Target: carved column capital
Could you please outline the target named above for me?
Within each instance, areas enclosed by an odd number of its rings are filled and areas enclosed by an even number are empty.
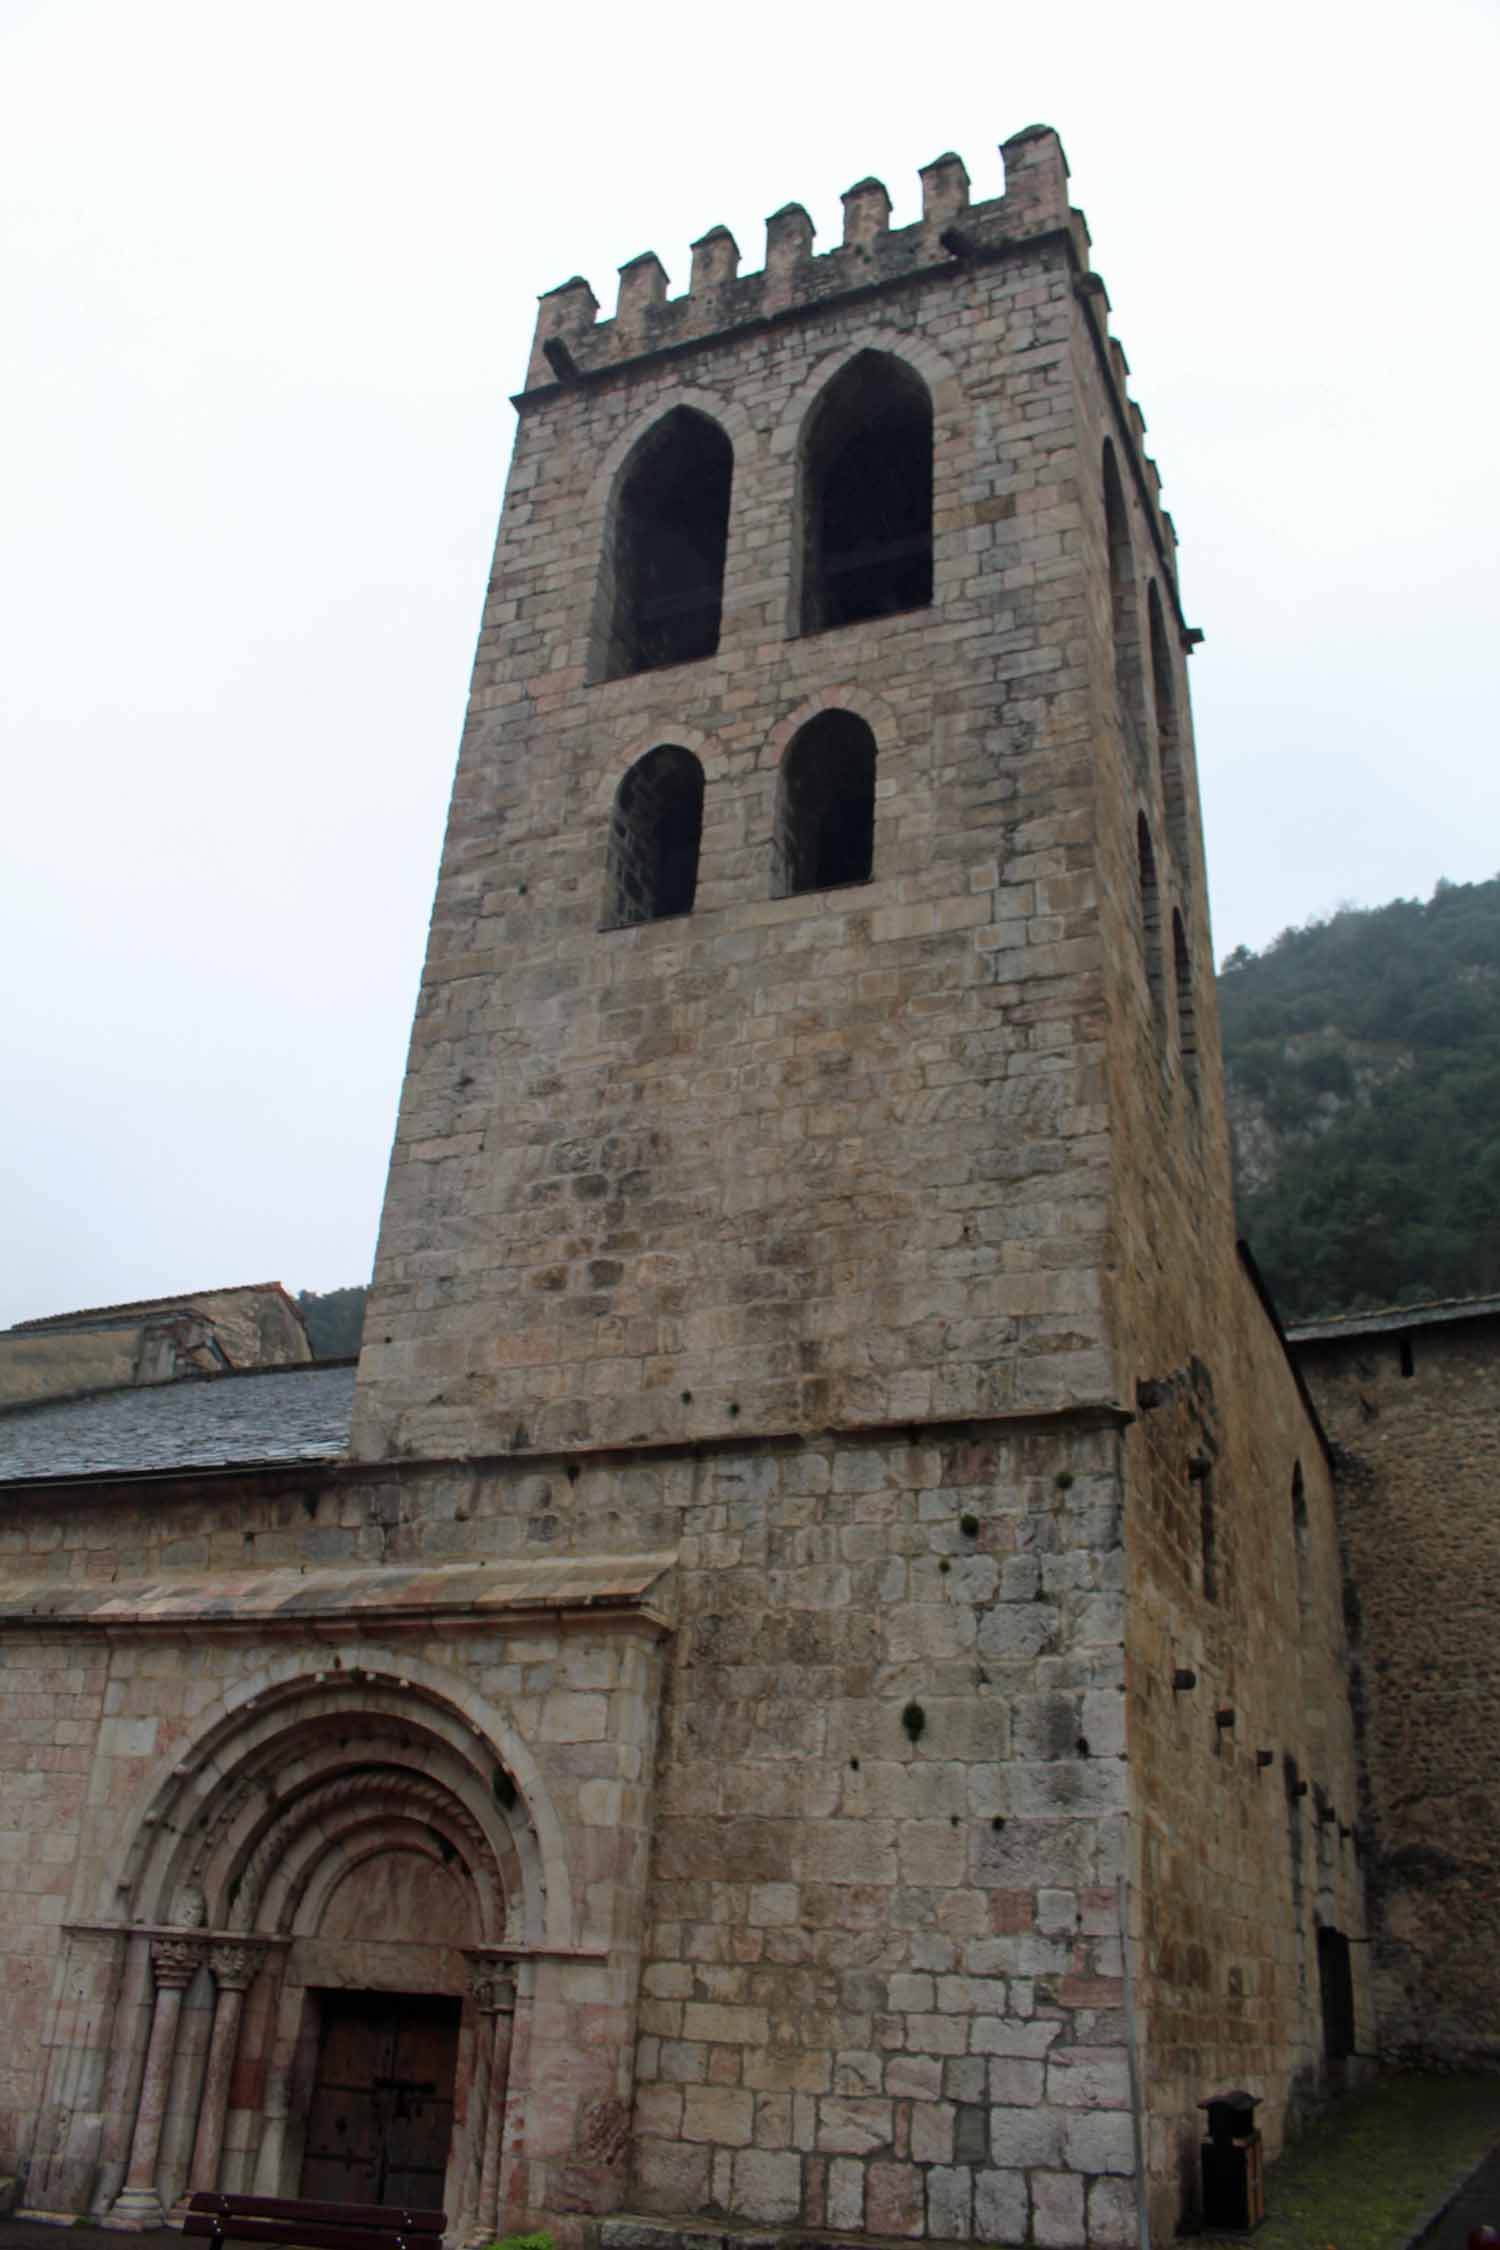
[[[252,1942],[228,1942],[216,1941],[209,1945],[209,1965],[219,1990],[245,1990],[253,1982],[263,1959],[264,1948]]]
[[[153,1975],[158,1989],[185,1989],[205,1957],[207,1948],[203,1938],[184,1935],[152,1937],[150,1944],[150,1953]]]
[[[514,1969],[506,1964],[481,1958],[468,1963],[468,1983],[470,1995],[481,2014],[511,2013],[514,2009],[516,1997],[516,1981]]]

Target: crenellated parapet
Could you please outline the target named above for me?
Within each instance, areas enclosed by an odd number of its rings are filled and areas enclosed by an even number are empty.
[[[828,310],[839,302],[1012,254],[1053,234],[1066,239],[1104,382],[1115,398],[1119,441],[1154,524],[1164,565],[1175,580],[1175,532],[1160,502],[1160,477],[1145,447],[1145,418],[1129,394],[1129,362],[1109,328],[1109,300],[1102,281],[1089,270],[1090,237],[1084,217],[1068,200],[1068,164],[1054,129],[1036,124],[1001,143],[1005,193],[988,201],[971,202],[969,173],[961,157],[949,150],[920,169],[921,219],[893,228],[891,198],[883,181],[866,176],[843,193],[843,237],[838,247],[816,255],[814,222],[801,203],[788,203],[767,218],[764,266],[742,276],[739,245],[726,226],[713,226],[692,244],[688,291],[672,298],[667,270],[653,250],[620,266],[614,318],[604,319],[590,283],[578,275],[542,296],[524,393],[518,403],[619,371],[644,358],[731,340],[766,323]]]
[[[728,228],[716,225],[693,244],[687,293],[670,298],[667,271],[655,252],[647,251],[620,267],[615,316],[604,321],[589,283],[577,276],[543,296],[526,381],[527,393],[603,373],[649,354],[695,344],[804,309],[822,309],[844,296],[899,284],[934,269],[1003,254],[1009,248],[1057,231],[1070,236],[1081,271],[1088,268],[1088,228],[1067,200],[1068,167],[1059,136],[1049,127],[1033,126],[1003,143],[1005,194],[985,202],[971,204],[969,175],[960,157],[947,152],[921,169],[922,215],[913,225],[891,227],[892,201],[883,181],[863,178],[843,194],[843,238],[838,247],[815,256],[813,222],[801,204],[789,203],[767,219],[764,266],[741,276],[739,248]]]

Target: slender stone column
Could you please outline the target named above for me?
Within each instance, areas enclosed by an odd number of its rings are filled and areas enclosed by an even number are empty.
[[[260,1965],[262,1948],[250,1942],[211,1943],[208,1960],[216,1985],[215,2009],[189,2177],[192,2192],[216,2190],[244,1996]]]
[[[499,2190],[504,2116],[508,2087],[516,1995],[515,1972],[502,1966],[485,1964],[471,1968],[471,1989],[482,2019],[481,2039],[488,2045],[488,2087],[480,2125],[482,2151],[478,2208],[469,2240],[473,2245],[492,2242],[498,2234]]]
[[[527,1987],[516,2000],[507,2058],[508,2083],[501,2110],[501,2132],[499,2178],[499,2209],[508,2215],[525,2209],[529,2180],[526,2103],[530,2077],[532,2020],[535,2003],[535,1968],[526,1976]]]
[[[167,2218],[156,2189],[155,2176],[169,2093],[183,1993],[205,1956],[205,1941],[199,1936],[153,1938],[151,1945],[151,1966],[157,1989],[125,2184],[108,2217],[108,2225],[137,2232],[164,2227]]]

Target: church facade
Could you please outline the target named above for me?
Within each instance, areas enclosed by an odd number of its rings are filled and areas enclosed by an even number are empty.
[[[0,2073],[26,2209],[150,2225],[194,2186],[442,2203],[463,2241],[514,2228],[827,2229],[841,2236],[1118,2247],[1192,2210],[1203,2098],[1248,2085],[1274,2148],[1297,2106],[1373,2048],[1353,1706],[1330,1453],[1234,1226],[1175,544],[1055,133],[1035,127],[1004,144],[1005,195],[975,204],[956,156],[923,170],[921,220],[895,230],[880,182],[847,194],[843,244],[819,256],[800,206],[775,213],[756,274],[721,227],[700,238],[682,297],[650,254],[623,267],[612,321],[578,280],[543,299],[481,634],[345,1452],[308,1431],[276,1460],[201,1426],[144,1471],[11,1479],[0,1657],[18,1716],[5,1960],[26,2028]]]

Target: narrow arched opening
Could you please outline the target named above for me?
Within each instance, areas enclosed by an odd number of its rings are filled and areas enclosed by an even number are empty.
[[[808,722],[795,737],[783,757],[779,781],[773,851],[773,895],[785,896],[869,881],[873,868],[876,741],[867,723],[850,711],[829,709]]]
[[[1185,808],[1176,688],[1161,599],[1154,579],[1148,588],[1148,625],[1158,765],[1169,843],[1181,857],[1185,841]]]
[[[1179,1046],[1184,1076],[1191,1090],[1196,1094],[1199,1083],[1199,1061],[1191,964],[1181,913],[1174,908],[1172,918],[1173,959]]]
[[[696,894],[704,799],[704,771],[693,753],[678,745],[661,745],[646,754],[625,774],[616,796],[610,828],[604,920],[607,927],[630,926],[690,913]]]
[[[691,408],[678,406],[651,428],[628,458],[611,511],[601,563],[600,612],[605,621],[603,658],[596,670],[609,679],[711,656],[719,646],[733,456],[730,439],[711,418]]]
[[[1127,510],[1113,445],[1107,440],[1103,448],[1102,471],[1109,567],[1113,661],[1118,700],[1132,751],[1140,758],[1145,746],[1145,710],[1135,565]]]
[[[831,380],[813,408],[804,442],[801,631],[809,633],[926,606],[933,593],[933,413],[930,393],[922,377],[901,359],[874,350],[860,353]]]
[[[1154,849],[1145,813],[1139,813],[1137,822],[1138,878],[1144,967],[1153,1020],[1159,1032],[1163,1014],[1163,973],[1160,893]]]

